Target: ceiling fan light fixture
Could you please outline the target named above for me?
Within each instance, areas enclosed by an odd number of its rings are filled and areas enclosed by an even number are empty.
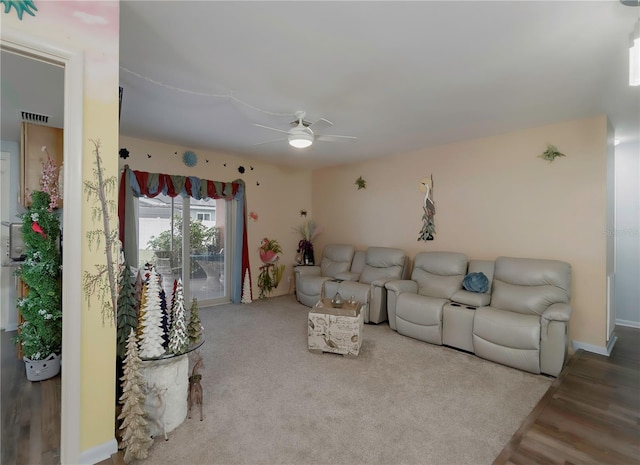
[[[289,135],[288,140],[289,144],[295,148],[305,148],[311,146],[313,142],[313,135],[302,132],[297,133]]]

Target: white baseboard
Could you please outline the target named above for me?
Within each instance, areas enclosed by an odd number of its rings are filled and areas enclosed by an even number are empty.
[[[93,465],[109,458],[118,451],[118,446],[117,442],[114,438],[109,441],[87,450],[81,452],[80,457],[80,465]]]
[[[582,349],[586,351],[606,356],[610,356],[612,350],[617,340],[617,336],[614,335],[609,341],[606,347],[593,345],[574,340],[572,342],[572,346],[574,350]]]
[[[616,325],[624,326],[626,327],[639,328],[640,330],[640,322],[636,321],[622,320],[618,319],[617,321],[616,319]]]

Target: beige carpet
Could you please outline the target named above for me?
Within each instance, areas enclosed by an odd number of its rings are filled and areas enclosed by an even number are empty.
[[[358,358],[345,358],[339,355],[310,353],[307,349],[307,309],[291,295],[244,304],[201,308],[200,313],[207,339],[201,350],[205,363],[202,382],[204,393],[204,422],[193,416],[169,434],[169,441],[156,439],[145,464],[292,464],[368,464],[490,464],[551,384],[553,379],[526,373],[486,361],[472,355],[404,337],[391,330],[387,324],[365,325],[363,346]]]

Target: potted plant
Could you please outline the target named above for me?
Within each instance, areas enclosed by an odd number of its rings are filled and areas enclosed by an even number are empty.
[[[299,242],[297,253],[299,257],[299,263],[303,265],[314,265],[315,263],[313,246],[312,241],[321,231],[313,220],[307,220],[299,226],[297,230],[302,238]]]
[[[259,269],[260,271],[258,276],[259,298],[264,298],[276,288],[280,282],[284,272],[285,265],[278,265],[279,254],[283,253],[282,248],[276,239],[269,239],[265,237],[261,242],[259,250],[260,258],[263,264]]]
[[[60,359],[62,340],[61,259],[58,241],[60,233],[60,219],[50,206],[50,197],[48,193],[36,190],[32,195],[32,202],[28,211],[22,215],[22,233],[26,251],[26,258],[17,272],[26,286],[27,294],[17,302],[23,319],[16,340],[21,346],[29,380],[34,381],[50,378],[58,374],[60,367]]]

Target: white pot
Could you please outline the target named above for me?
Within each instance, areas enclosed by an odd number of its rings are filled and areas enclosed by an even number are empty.
[[[25,363],[27,379],[30,381],[40,381],[54,377],[60,372],[61,361],[61,357],[53,353],[43,360],[31,360],[26,357],[22,357]]]

